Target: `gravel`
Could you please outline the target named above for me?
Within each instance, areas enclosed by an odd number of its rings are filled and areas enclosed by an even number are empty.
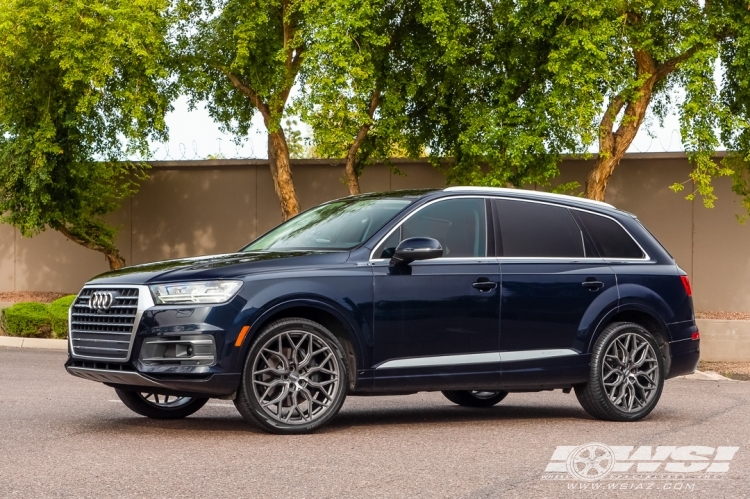
[[[695,312],[696,319],[703,319],[726,320],[750,320],[750,313],[744,312],[715,311],[714,311],[704,311],[700,312]]]
[[[57,299],[72,293],[41,292],[35,291],[24,291],[20,292],[0,292],[0,302],[8,302],[12,303],[27,302],[33,302],[50,303]]]
[[[714,362],[700,361],[699,370],[706,372],[713,371],[732,379],[747,381],[750,381],[750,362]]]

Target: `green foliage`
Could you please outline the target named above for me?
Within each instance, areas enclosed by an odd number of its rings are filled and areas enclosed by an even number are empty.
[[[9,335],[13,336],[28,337],[49,337],[51,330],[50,318],[48,306],[43,303],[18,303],[2,311],[3,315],[3,327]]]
[[[75,299],[76,295],[70,295],[61,298],[48,305],[41,303],[32,302],[18,303],[3,310],[0,319],[0,323],[6,334],[13,336],[43,338],[55,338],[66,339],[68,335],[68,311]]]
[[[64,339],[68,337],[68,313],[70,308],[76,299],[76,295],[68,295],[54,301],[49,305],[48,310],[49,312],[53,337]]]
[[[423,14],[420,2],[397,0],[313,0],[304,5],[311,41],[301,75],[301,97],[294,108],[314,130],[313,141],[316,152],[323,157],[344,158],[352,146],[356,147],[357,175],[367,162],[389,159],[397,148],[406,155],[417,156],[422,150],[421,146],[409,148],[406,130],[406,113],[409,99],[415,90],[412,68],[417,60],[422,63],[433,55],[426,48],[435,41],[431,30],[422,21]]]
[[[279,0],[180,0],[177,7],[180,18],[176,47],[180,66],[180,81],[183,89],[191,98],[191,105],[205,100],[210,115],[218,122],[224,131],[234,134],[239,139],[248,135],[254,113],[260,110],[270,133],[281,128],[287,99],[297,74],[307,42],[300,29],[304,21],[300,11],[304,0],[283,1]],[[229,79],[230,74],[252,93],[252,98]]]
[[[165,115],[175,91],[168,79],[169,55],[167,37],[170,22],[167,14],[168,0],[94,0],[87,2],[60,2],[53,0],[0,0],[0,205],[1,221],[14,225],[27,237],[49,228],[59,230],[79,244],[107,253],[118,253],[113,241],[115,230],[104,223],[101,216],[117,208],[121,199],[132,194],[144,170],[144,165],[121,161],[129,154],[148,155],[148,139],[166,139]]]
[[[407,67],[416,89],[409,96],[407,129],[416,143],[424,144],[436,163],[444,157],[456,157],[446,170],[453,182],[500,186],[545,185],[556,175],[561,153],[584,153],[603,136],[605,117],[613,121],[613,141],[623,140],[621,129],[641,126],[640,118],[627,108],[643,97],[643,87],[654,74],[658,77],[647,105],[656,124],[671,112],[679,114],[682,140],[695,169],[686,181],[694,186],[687,198],[701,197],[707,207],[714,202],[712,179],[735,173],[735,191],[750,200],[748,178],[742,161],[750,159],[750,13],[747,2],[696,2],[692,0],[651,0],[627,2],[620,0],[562,0],[541,2],[528,0],[421,0],[421,21],[430,27],[433,36],[423,39],[429,54]],[[654,71],[638,71],[637,57],[651,57]],[[713,154],[722,143],[730,152],[728,160],[717,163]],[[713,80],[717,69],[723,76],[720,82]]]

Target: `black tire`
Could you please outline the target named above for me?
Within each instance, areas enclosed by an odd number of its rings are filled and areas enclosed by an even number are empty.
[[[621,322],[611,324],[604,330],[593,348],[588,382],[575,387],[576,396],[586,412],[598,419],[623,422],[637,421],[647,416],[657,404],[662,392],[664,383],[664,361],[658,344],[650,332],[638,324]],[[634,367],[638,362],[632,362],[635,355],[637,361],[641,359],[640,354],[652,355],[653,360],[644,361],[642,365]],[[626,343],[632,340],[634,349],[641,348],[633,352],[627,353]],[[631,360],[624,364],[620,357]]]
[[[312,432],[323,426],[336,416],[346,397],[348,386],[348,374],[346,357],[340,342],[328,329],[313,321],[301,318],[287,318],[276,321],[262,330],[252,344],[245,361],[241,382],[234,403],[241,415],[248,421],[267,431],[280,434],[299,434]],[[308,358],[309,352],[318,353]]]
[[[474,407],[480,407],[485,408],[494,406],[504,399],[508,395],[508,391],[499,391],[495,392],[485,391],[473,391],[464,390],[460,391],[442,391],[442,394],[450,401],[461,406]]]
[[[191,415],[203,407],[208,400],[207,398],[177,397],[172,406],[168,402],[158,406],[155,402],[150,401],[140,392],[125,391],[120,389],[115,389],[116,393],[120,399],[129,409],[138,414],[149,418],[166,420],[177,419],[181,419]],[[159,395],[159,400],[164,400],[161,395]]]

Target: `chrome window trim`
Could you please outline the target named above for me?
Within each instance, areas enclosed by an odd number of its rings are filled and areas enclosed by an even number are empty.
[[[452,196],[435,199],[426,203],[407,215],[406,217],[401,220],[378,241],[370,252],[369,259],[370,263],[383,262],[387,262],[391,259],[375,258],[373,256],[380,245],[390,237],[395,231],[400,229],[403,224],[414,215],[426,207],[439,202],[457,199],[479,199],[483,200],[490,199],[487,195],[472,195]],[[451,260],[459,260],[463,262],[467,260],[477,260],[484,259],[496,261],[496,257],[443,257],[429,261],[436,261],[445,262]],[[487,219],[488,221],[486,202],[485,204],[485,232],[488,232]],[[485,245],[485,255],[487,254],[488,244],[488,239],[486,236]]]
[[[452,366],[472,364],[513,362],[544,359],[566,356],[579,355],[578,351],[571,349],[539,349],[537,350],[511,351],[436,356],[418,357],[388,360],[375,367],[375,369],[406,368],[440,366]]]
[[[72,341],[71,325],[72,317],[72,305],[69,311],[69,319],[68,326],[69,330],[68,339],[71,357],[78,359],[95,360],[105,361],[111,363],[123,363],[129,361],[131,356],[135,338],[143,314],[146,310],[155,306],[149,287],[144,285],[129,285],[111,284],[107,285],[91,284],[85,284],[76,296],[74,303],[75,304],[80,296],[81,292],[85,289],[139,289],[137,308],[130,339],[127,356],[123,359],[114,359],[110,357],[99,357],[76,354],[74,348]]]
[[[472,195],[453,196],[434,200],[427,203],[408,215],[389,231],[373,248],[370,253],[369,263],[389,262],[389,259],[373,258],[375,251],[387,238],[413,215],[432,203],[450,199],[465,198],[498,199],[543,204],[561,208],[575,210],[610,219],[619,225],[643,252],[644,257],[639,259],[629,259],[625,258],[607,259],[600,257],[585,257],[581,258],[559,257],[466,257],[442,258],[431,260],[425,260],[424,262],[446,263],[452,260],[456,263],[464,263],[468,260],[478,260],[482,258],[489,260],[502,262],[507,261],[528,261],[532,263],[544,263],[544,261],[557,262],[583,263],[599,261],[605,263],[630,263],[634,262],[643,263],[654,263],[647,252],[625,227],[617,220],[610,216],[578,207],[573,207],[542,200],[532,200],[505,196],[476,194]],[[585,248],[581,226],[581,235],[585,253]]]

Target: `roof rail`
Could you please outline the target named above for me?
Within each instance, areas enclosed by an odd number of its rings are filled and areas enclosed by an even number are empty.
[[[579,202],[585,204],[589,204],[610,209],[616,209],[613,205],[603,202],[575,196],[522,189],[490,187],[474,186],[454,186],[445,188],[444,190],[453,192],[472,191],[476,191],[488,193],[503,194],[521,194],[542,198],[549,198]]]

